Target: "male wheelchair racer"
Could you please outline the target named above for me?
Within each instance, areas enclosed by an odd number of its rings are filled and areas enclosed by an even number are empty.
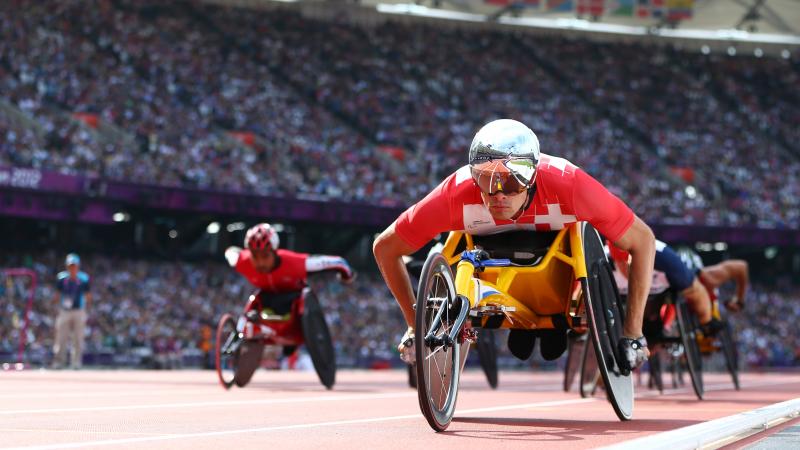
[[[699,399],[703,398],[704,390],[702,374],[703,356],[709,356],[717,352],[721,352],[735,389],[740,390],[738,375],[738,359],[735,342],[731,330],[730,323],[723,319],[719,310],[718,301],[714,299],[712,305],[712,316],[723,323],[723,329],[715,336],[705,336],[698,326],[696,316],[689,313],[685,302],[674,302],[677,295],[673,290],[668,290],[655,299],[652,306],[648,303],[646,310],[643,331],[652,337],[654,351],[648,361],[650,376],[652,386],[663,392],[663,360],[667,360],[672,373],[674,387],[682,381],[682,362],[687,366],[694,390]],[[675,335],[673,321],[677,323],[677,331],[680,338],[679,343]]]
[[[224,314],[218,324],[216,335],[216,368],[220,382],[227,390],[234,384],[240,387],[247,385],[256,370],[260,365],[265,346],[272,345],[283,346],[284,356],[292,355],[298,346],[305,344],[320,382],[328,389],[332,388],[335,382],[336,365],[335,354],[328,326],[322,309],[316,296],[308,286],[299,291],[279,294],[266,294],[258,291],[250,296],[242,314],[236,319],[230,314]]]
[[[431,426],[438,431],[446,429],[453,417],[461,372],[471,343],[477,339],[477,328],[506,328],[514,330],[569,330],[589,334],[595,354],[599,355],[598,366],[614,411],[622,421],[632,417],[634,393],[632,379],[620,369],[617,343],[622,336],[624,311],[615,282],[598,233],[588,222],[576,222],[556,232],[513,233],[485,236],[474,236],[460,232],[451,232],[441,252],[428,255],[421,274],[415,311],[415,346],[418,393],[421,410]],[[494,241],[496,237],[514,234],[513,245]],[[470,309],[461,308],[461,302],[469,302]],[[449,267],[457,263],[455,277]]]

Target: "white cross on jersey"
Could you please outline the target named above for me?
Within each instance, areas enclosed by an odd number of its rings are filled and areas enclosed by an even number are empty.
[[[548,160],[547,160],[549,165],[558,169],[563,173],[564,173],[567,167],[575,168],[575,166],[567,160],[563,158],[550,156]]]
[[[563,214],[561,210],[560,204],[547,204],[547,214],[543,215],[534,215],[534,225],[549,225],[551,230],[558,230],[563,229],[565,225],[576,222],[577,220],[575,215]]]

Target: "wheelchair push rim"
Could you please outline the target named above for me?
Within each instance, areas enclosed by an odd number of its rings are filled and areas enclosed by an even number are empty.
[[[450,308],[456,298],[456,294],[452,273],[444,257],[437,252],[428,256],[421,274],[416,306],[414,343],[416,356],[417,384],[418,397],[421,410],[431,427],[437,432],[445,430],[449,425],[454,414],[460,375],[461,344],[458,339],[450,346],[437,346],[432,349],[425,343],[425,338],[431,331],[438,338],[451,331],[448,325],[452,320]],[[438,317],[440,325],[433,329]]]
[[[581,229],[587,272],[587,278],[582,279],[582,284],[594,351],[608,399],[620,420],[630,420],[633,412],[634,397],[633,380],[630,373],[624,375],[618,366],[617,344],[622,335],[624,312],[619,294],[599,236],[593,227],[588,223],[584,222]]]
[[[335,352],[330,333],[324,314],[316,296],[309,289],[304,296],[304,311],[301,318],[305,343],[317,374],[321,383],[328,389],[332,389],[335,382],[336,364]]]
[[[220,384],[227,390],[234,384],[240,341],[239,334],[236,329],[236,322],[230,314],[224,314],[220,319],[217,326],[215,342],[215,364],[216,370]]]
[[[704,393],[704,387],[702,375],[702,357],[697,338],[694,317],[689,310],[688,305],[685,300],[679,298],[679,303],[677,306],[677,319],[680,336],[684,350],[684,356],[694,391],[698,399],[702,400]]]

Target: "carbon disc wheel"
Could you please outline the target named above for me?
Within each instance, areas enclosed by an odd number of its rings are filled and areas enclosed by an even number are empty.
[[[581,280],[590,328],[593,348],[596,356],[597,363],[609,401],[620,420],[630,420],[633,412],[634,396],[633,380],[630,372],[624,374],[618,365],[617,344],[622,336],[624,313],[621,300],[613,276],[610,265],[606,258],[602,243],[595,229],[589,223],[583,222],[580,225],[587,271],[587,277]]]
[[[307,290],[304,296],[304,310],[301,319],[305,343],[320,381],[327,389],[332,389],[335,382],[336,369],[337,369],[335,353],[331,336],[323,311],[313,291]]]

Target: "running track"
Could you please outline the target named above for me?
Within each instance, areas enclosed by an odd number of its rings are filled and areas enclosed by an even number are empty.
[[[317,381],[314,373],[258,371],[249,386],[225,391],[218,385],[214,371],[29,371],[0,373],[0,448],[189,448],[193,449],[250,448],[347,448],[392,449],[429,448],[442,449],[527,447],[544,444],[548,448],[594,448],[676,429],[800,397],[800,374],[745,374],[742,378],[742,391],[734,392],[726,374],[706,374],[707,399],[698,402],[689,388],[669,391],[662,395],[638,386],[633,422],[620,422],[604,398],[581,399],[576,392],[563,393],[561,373],[501,372],[499,390],[490,390],[481,372],[467,371],[464,375],[454,422],[445,433],[433,433],[419,411],[416,392],[408,387],[405,371],[339,371],[335,388],[328,392]]]

